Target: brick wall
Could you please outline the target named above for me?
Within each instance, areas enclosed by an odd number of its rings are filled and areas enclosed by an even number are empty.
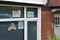
[[[56,6],[60,5],[60,0],[49,0],[50,5],[55,5]]]
[[[53,40],[54,30],[52,27],[53,19],[54,16],[50,9],[48,9],[42,8],[42,15],[41,13],[42,17],[42,26],[41,24],[42,28],[41,26],[42,31],[42,35],[40,36],[42,36],[42,40],[48,40],[49,37],[47,36],[51,36]]]
[[[49,2],[52,6],[53,5],[56,3],[55,0],[49,0]]]

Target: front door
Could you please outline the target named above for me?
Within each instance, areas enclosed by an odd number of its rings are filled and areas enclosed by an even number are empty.
[[[54,37],[55,40],[60,40],[60,14],[54,14],[54,35],[55,39]]]

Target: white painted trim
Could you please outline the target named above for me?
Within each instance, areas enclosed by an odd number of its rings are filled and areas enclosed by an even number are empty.
[[[26,5],[24,8],[24,17],[26,20]]]
[[[37,21],[37,40],[41,40],[41,8],[42,7],[38,8],[38,18],[28,18],[25,20],[26,22],[31,21]],[[27,29],[26,30],[27,32]],[[27,36],[26,35],[26,37],[27,37]],[[26,38],[26,40],[27,40],[27,39]]]
[[[25,19],[24,30],[24,40],[27,40],[27,21]]]
[[[17,21],[24,20],[24,18],[9,18],[7,19],[0,19],[1,22],[6,21]]]
[[[17,21],[24,20],[31,21],[35,21],[39,19],[37,18],[7,18],[9,19],[5,18],[7,19],[0,19],[0,21]]]
[[[37,40],[41,40],[41,8],[38,8],[38,19],[37,23],[38,21],[37,26]]]
[[[26,18],[27,21],[33,21],[38,20],[38,18]]]
[[[60,8],[58,9],[52,9],[52,13],[53,12],[60,10]]]
[[[60,14],[56,14],[58,13],[54,14],[54,17],[60,17]]]
[[[46,4],[48,0],[42,0],[42,1],[46,6]]]
[[[29,7],[33,8],[37,8],[39,7],[33,6],[28,6],[16,5],[4,4],[0,4],[0,6],[6,6],[17,7]]]
[[[24,28],[24,32],[25,36],[24,34],[24,40],[27,40],[27,25],[26,14],[26,7],[24,7],[24,19],[25,23],[24,26],[25,24]]]
[[[3,0],[6,1],[18,2],[27,3],[38,4],[44,4],[42,5],[46,4],[46,2],[47,0],[46,1],[44,0],[44,2],[41,0]]]

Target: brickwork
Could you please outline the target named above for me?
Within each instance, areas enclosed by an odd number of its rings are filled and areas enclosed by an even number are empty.
[[[42,40],[48,40],[49,35],[52,39],[53,40],[54,30],[52,26],[53,20],[54,15],[53,14],[50,9],[48,9],[42,8],[42,15],[41,13],[42,17],[42,26],[41,24],[42,28],[41,26],[42,31],[42,35],[40,36],[42,36]]]
[[[49,0],[50,5],[52,5],[56,6],[60,5],[60,0]]]
[[[49,2],[52,6],[53,5],[56,3],[55,0],[49,0]]]

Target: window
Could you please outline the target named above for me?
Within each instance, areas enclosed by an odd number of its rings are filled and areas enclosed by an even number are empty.
[[[23,26],[24,25],[24,22],[23,21],[7,21],[7,22],[0,22],[0,38],[1,40],[24,40],[24,28],[23,27],[25,27]],[[21,26],[20,24],[22,24]],[[23,24],[22,24],[23,23]]]
[[[38,12],[37,14],[37,8],[27,8],[27,16],[28,18],[32,18],[37,17]]]
[[[28,40],[37,40],[37,21],[28,21]]]
[[[40,36],[38,35],[42,34],[38,31],[40,31],[40,20],[41,12],[40,14],[41,8],[37,7],[27,7],[25,6],[21,7],[23,6],[10,5],[4,5],[6,6],[2,5],[4,6],[0,6],[0,10],[1,8],[0,13],[0,27],[1,25],[0,32],[0,36],[1,34],[0,39],[4,40],[2,39],[7,40],[40,40]],[[38,10],[39,10],[39,11],[38,12]]]
[[[55,25],[59,25],[60,23],[60,15],[58,13],[60,12],[55,12],[58,14],[54,14],[54,23]]]
[[[54,24],[60,24],[60,17],[54,17]]]
[[[0,13],[0,18],[23,18],[24,16],[24,8],[22,7],[17,7],[5,6],[0,6],[0,10],[1,8]]]

